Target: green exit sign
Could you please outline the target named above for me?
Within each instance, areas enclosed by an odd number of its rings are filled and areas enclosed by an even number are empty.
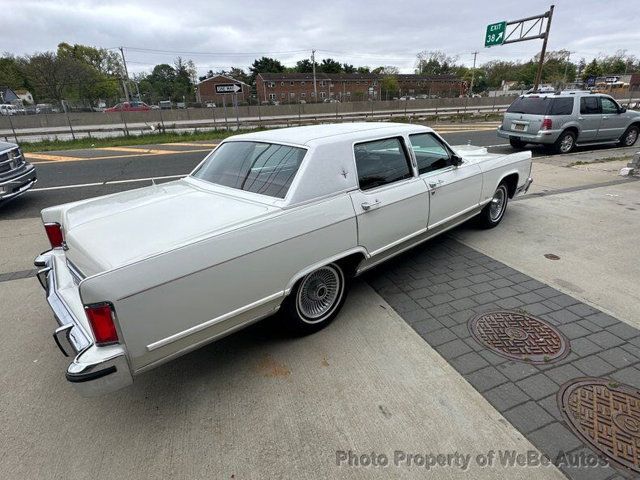
[[[506,21],[495,23],[487,26],[485,38],[485,47],[489,47],[498,45],[502,45],[505,39],[506,29]]]

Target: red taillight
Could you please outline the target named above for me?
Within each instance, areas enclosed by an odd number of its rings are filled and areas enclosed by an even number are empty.
[[[118,336],[114,320],[115,315],[111,303],[100,303],[85,306],[85,311],[96,340],[96,345],[106,345],[118,342]]]
[[[542,121],[541,130],[551,130],[553,125],[552,123],[552,119],[547,118]]]
[[[63,233],[61,227],[59,223],[45,223],[44,227],[52,248],[58,248],[63,247],[64,243],[64,238]]]

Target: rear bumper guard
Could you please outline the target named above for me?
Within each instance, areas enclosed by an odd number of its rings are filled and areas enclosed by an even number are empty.
[[[42,254],[34,260],[35,267],[41,267],[37,274],[37,278],[45,291],[47,301],[59,326],[54,330],[53,337],[63,355],[74,358],[67,368],[66,378],[82,396],[95,396],[117,390],[133,383],[133,379],[124,348],[120,345],[114,345],[99,347],[94,344],[92,337],[83,327],[57,291],[55,268],[54,253],[50,251]]]

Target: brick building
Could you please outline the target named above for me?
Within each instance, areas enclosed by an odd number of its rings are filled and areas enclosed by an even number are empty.
[[[418,94],[435,95],[441,97],[457,97],[466,93],[466,82],[454,75],[446,75],[432,76],[412,74],[396,74],[401,94],[413,95]]]
[[[223,101],[230,105],[233,101],[233,94],[217,94],[214,86],[222,84],[238,84],[242,89],[242,91],[237,93],[237,97],[238,103],[245,103],[251,97],[251,86],[245,83],[228,76],[221,75],[217,75],[213,77],[205,79],[196,85],[196,101],[200,103],[205,103],[212,102],[219,106],[223,104]]]
[[[370,99],[378,100],[391,99],[391,95],[420,94],[443,96],[458,96],[466,92],[466,83],[455,76],[433,76],[396,74],[400,92],[384,92],[381,87],[383,75],[373,74],[334,74],[316,73],[317,100],[315,96],[312,73],[260,73],[256,78],[256,92],[260,102],[297,103],[301,101],[310,102],[321,102],[327,99],[336,99],[342,101],[354,101]]]
[[[343,101],[360,100],[371,98],[379,99],[380,91],[379,76],[371,74],[333,74],[317,73],[316,78],[317,100],[316,100],[312,73],[260,73],[256,78],[256,91],[260,101],[265,102],[296,103],[302,101],[309,102],[322,101],[331,98]]]

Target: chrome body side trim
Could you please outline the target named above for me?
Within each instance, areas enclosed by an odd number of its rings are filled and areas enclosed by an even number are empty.
[[[214,325],[263,305],[284,296],[285,291],[280,291],[266,297],[217,317],[170,336],[147,345],[147,350],[152,351],[210,327]]]

